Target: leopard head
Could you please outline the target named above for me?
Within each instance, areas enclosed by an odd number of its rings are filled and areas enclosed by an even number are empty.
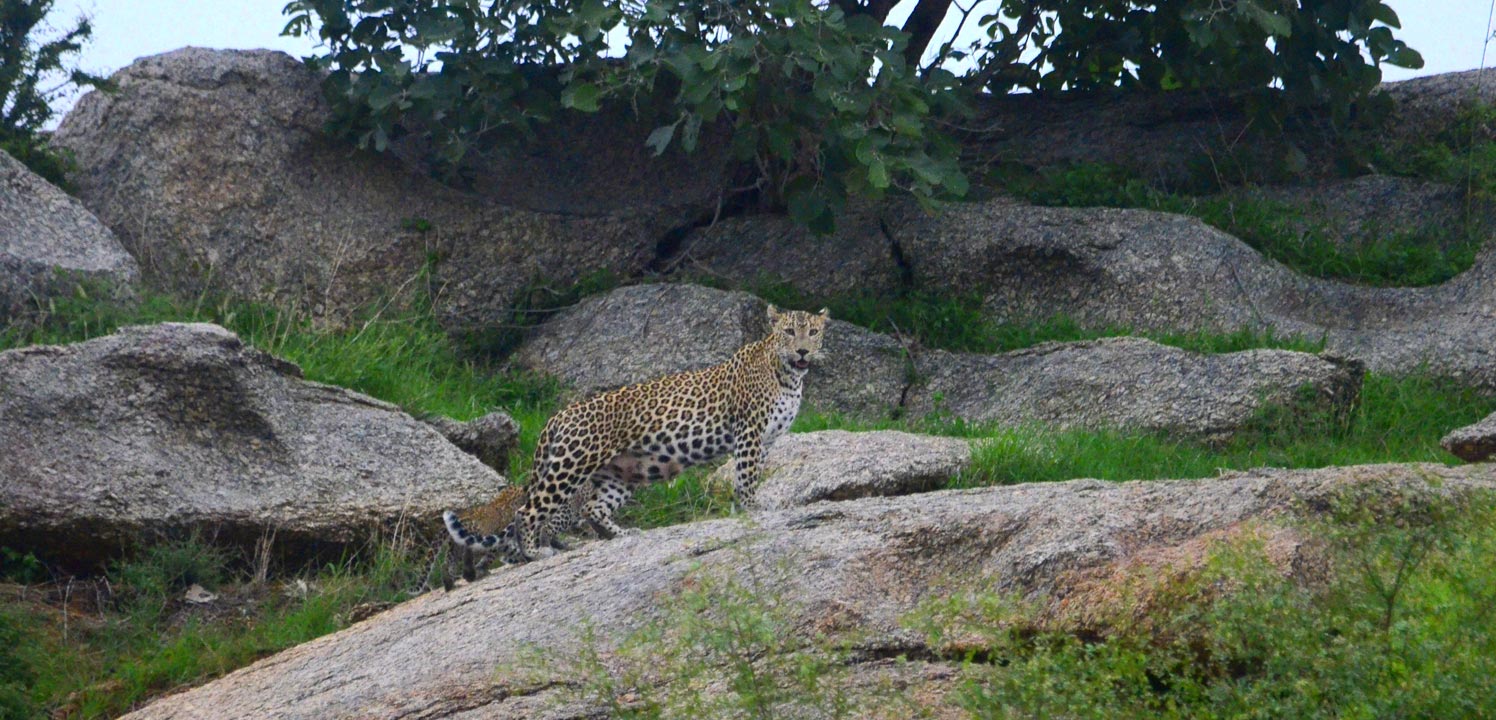
[[[768,313],[777,354],[782,365],[796,372],[803,372],[808,369],[812,361],[818,361],[822,355],[822,343],[829,316],[828,310],[824,308],[817,313],[798,311],[782,311],[769,304]]]

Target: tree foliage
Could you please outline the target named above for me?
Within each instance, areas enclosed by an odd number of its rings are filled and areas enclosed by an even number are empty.
[[[286,6],[288,34],[318,36],[328,51],[311,61],[328,70],[328,95],[337,110],[336,130],[380,151],[405,132],[429,133],[446,168],[459,168],[476,153],[529,133],[562,111],[592,112],[607,104],[629,104],[658,123],[642,141],[658,153],[695,150],[705,137],[723,131],[749,190],[816,229],[827,230],[847,196],[903,192],[925,202],[965,193],[967,184],[947,130],[976,93],[1197,89],[1247,94],[1254,110],[1277,122],[1308,110],[1344,123],[1380,79],[1380,63],[1418,67],[1422,58],[1391,35],[1399,19],[1382,0],[1160,0],[990,0],[962,4],[947,0],[917,0],[897,23],[894,0],[295,0]]]
[[[50,181],[63,184],[64,162],[48,149],[40,133],[55,114],[52,102],[82,87],[103,85],[104,79],[85,72],[70,64],[70,57],[76,54],[91,37],[92,27],[88,19],[79,19],[72,28],[46,40],[40,37],[48,29],[44,23],[53,6],[53,0],[0,0],[0,147]]]

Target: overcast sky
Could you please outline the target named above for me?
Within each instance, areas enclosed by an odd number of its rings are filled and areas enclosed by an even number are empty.
[[[276,48],[300,57],[313,52],[311,40],[279,36],[285,22],[281,12],[286,0],[57,0],[54,13],[61,20],[88,13],[94,20],[94,40],[82,53],[81,64],[87,70],[108,74],[130,63],[133,59],[190,45],[217,48]],[[1384,67],[1384,78],[1391,80],[1426,74],[1472,69],[1481,65],[1483,45],[1490,34],[1489,18],[1493,0],[1388,0],[1401,18],[1404,29],[1397,35],[1423,54],[1427,64],[1423,70],[1413,71]],[[1486,65],[1496,64],[1496,57],[1487,57]]]

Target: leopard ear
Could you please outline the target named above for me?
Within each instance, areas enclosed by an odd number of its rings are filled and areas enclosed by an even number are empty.
[[[781,314],[778,308],[773,304],[771,303],[767,305],[767,317],[771,322],[777,320]]]
[[[829,309],[824,307],[818,312],[818,313],[821,318],[825,319],[829,319]]]

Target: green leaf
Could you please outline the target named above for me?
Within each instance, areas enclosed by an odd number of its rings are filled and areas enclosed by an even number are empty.
[[[1374,20],[1379,21],[1392,28],[1400,29],[1401,25],[1399,17],[1391,7],[1382,2],[1377,2],[1371,9],[1371,16]]]
[[[1393,66],[1411,69],[1418,69],[1424,67],[1425,62],[1420,53],[1412,48],[1402,45],[1387,56],[1384,62]]]
[[[562,90],[560,99],[563,107],[571,108],[586,112],[596,112],[599,108],[600,89],[596,85],[584,82],[571,84]]]
[[[890,185],[890,180],[887,168],[883,160],[875,156],[867,166],[868,172],[868,181],[871,186],[879,190],[887,189]]]
[[[646,146],[653,148],[655,156],[659,156],[664,153],[672,139],[679,124],[679,122],[655,128],[650,134],[645,142]]]

